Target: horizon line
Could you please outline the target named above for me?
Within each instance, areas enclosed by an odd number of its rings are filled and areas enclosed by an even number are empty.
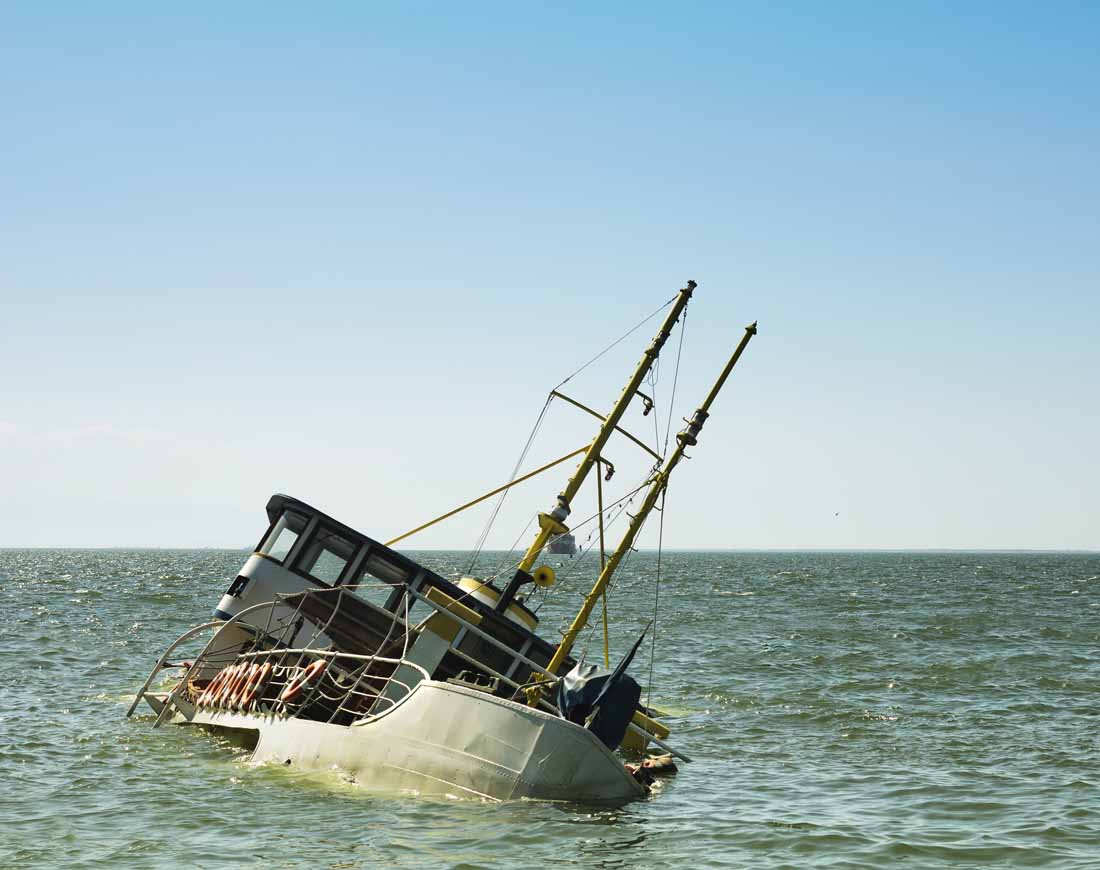
[[[691,553],[899,553],[933,554],[940,553],[1038,554],[1067,554],[1100,555],[1100,549],[1049,547],[1019,547],[1015,548],[981,547],[740,547],[669,547],[659,548],[646,547],[635,550],[644,553],[672,552]],[[45,551],[54,550],[77,551],[85,550],[100,551],[175,551],[185,550],[217,552],[255,552],[246,547],[218,546],[138,545],[55,546],[43,545],[28,546],[2,545],[0,551]],[[416,553],[448,552],[471,553],[475,550],[449,547],[423,547],[396,550],[397,552]],[[516,549],[509,550],[485,548],[481,552],[508,553],[521,553],[525,551]]]

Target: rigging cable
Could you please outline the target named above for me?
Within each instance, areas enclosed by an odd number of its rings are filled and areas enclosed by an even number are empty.
[[[687,313],[688,315],[687,307],[685,307],[681,324],[680,325],[680,332],[679,343],[672,390],[668,412],[664,444],[661,454],[667,456],[667,451],[671,427],[671,423],[674,406],[684,336],[686,329]]]
[[[626,507],[630,505],[634,496],[647,486],[647,480],[605,507],[605,513],[609,513],[618,506],[618,510],[613,518],[608,521],[605,527],[605,532],[610,529],[622,514]],[[580,567],[582,562],[593,550],[596,544],[594,543],[582,549],[581,553],[568,568],[566,572],[559,575],[559,580],[570,578]],[[580,529],[597,518],[598,514],[592,514],[574,527],[574,530]]]
[[[597,354],[582,366],[567,377],[551,390],[531,432],[509,481],[514,480],[537,434],[552,400],[555,391],[591,365],[676,301],[679,296],[674,296]],[[478,540],[466,573],[472,575],[475,566],[489,534],[509,492],[505,489],[491,514]]]
[[[520,540],[526,535],[531,526],[537,518],[537,513],[530,518],[527,524],[515,539],[513,543],[505,553],[504,559],[497,567],[495,573],[486,578],[488,580],[496,579],[506,569],[509,558],[516,550]]]
[[[617,521],[628,506],[632,503],[633,497],[645,487],[644,483],[606,506],[605,513],[610,513],[613,509],[618,508],[614,516],[606,522],[605,530],[609,530]],[[571,579],[578,570],[586,557],[593,551],[595,544],[580,549],[580,554],[557,578],[558,582],[549,589],[554,590],[561,581]],[[597,514],[593,514],[573,528],[579,529],[596,519]]]
[[[655,361],[648,375],[648,382],[650,386],[651,396],[651,409],[653,414],[654,432],[654,452],[663,454],[660,448],[659,424],[658,420],[660,412],[658,408],[657,391],[660,359]],[[686,315],[686,306],[684,311]]]
[[[591,546],[582,550],[580,554],[569,567],[567,572],[559,574],[556,583],[545,591],[543,598],[533,612],[537,613],[539,609],[548,601],[551,594],[566,580],[570,579],[593,548]],[[607,506],[604,512],[609,512],[617,506],[618,510],[612,519],[608,521],[606,528],[611,528],[630,504],[634,496],[647,485],[643,483]],[[573,528],[578,529],[591,522],[596,518],[597,514],[593,514]],[[517,561],[512,567],[518,566]],[[493,577],[487,579],[496,579]]]
[[[661,499],[657,565],[654,600],[653,631],[651,642],[651,656],[648,685],[646,697],[646,707],[650,706],[652,690],[656,645],[658,632],[659,594],[661,579],[664,513],[667,495],[667,486],[661,490]],[[667,456],[667,451],[669,439],[681,358],[684,334],[686,330],[687,311],[686,307],[680,327],[680,336],[671,397],[667,415],[667,421],[665,438],[662,454]]]
[[[478,540],[466,573],[471,575],[493,525],[499,513],[508,494],[509,490],[505,490],[501,495],[490,516]],[[509,479],[509,483],[515,480],[520,468],[530,449],[554,397],[552,391],[547,396],[546,400]]]
[[[558,389],[595,362],[636,331],[647,323],[662,311],[676,301],[679,296],[674,296],[633,327],[626,333],[606,347],[595,356],[567,377],[554,388],[554,391]]]
[[[636,548],[631,546],[624,555],[617,569],[624,572],[631,562],[631,558],[634,553],[638,552]],[[590,621],[588,627],[588,633],[584,642],[584,648],[582,654],[581,661],[586,660],[588,645],[594,632],[596,622]],[[642,522],[637,532],[635,539],[636,542],[643,531],[648,518]],[[604,593],[610,593],[615,586],[609,582],[608,586]],[[559,628],[559,633],[562,633]]]
[[[662,490],[660,516],[655,593],[654,597],[653,636],[651,643],[651,655],[648,685],[646,696],[646,706],[650,707],[651,701],[656,644],[657,638],[657,622],[663,543],[663,523],[667,492],[667,488]]]

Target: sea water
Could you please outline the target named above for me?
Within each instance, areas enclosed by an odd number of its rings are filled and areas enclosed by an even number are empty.
[[[197,728],[153,727],[149,711],[127,720],[124,712],[159,654],[180,633],[205,619],[247,555],[238,551],[0,550],[0,868],[673,867],[818,868],[1100,867],[1100,554],[664,552],[645,552],[633,555],[609,596],[612,661],[656,618],[630,671],[673,728],[671,743],[693,759],[646,798],[614,809],[530,802],[494,803],[376,792],[344,771],[250,764],[240,744]],[[556,557],[560,583],[532,598],[547,637],[554,637],[592,579],[592,562]],[[411,555],[445,575],[465,569],[469,554],[434,552]],[[597,625],[577,648],[602,663],[603,629]],[[504,554],[482,554],[482,572],[510,564]]]

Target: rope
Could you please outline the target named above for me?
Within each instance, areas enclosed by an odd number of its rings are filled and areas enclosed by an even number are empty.
[[[630,547],[624,555],[618,567],[619,572],[624,572],[631,562],[631,558],[636,551],[634,547]],[[584,651],[581,662],[587,654],[587,648],[590,641],[596,624],[594,621],[590,621],[588,627],[588,634],[585,641]],[[613,591],[614,583],[609,583],[603,594],[606,595]],[[645,520],[638,530],[638,534],[635,539],[637,541],[645,527]]]
[[[514,485],[525,481],[587,450],[588,446],[586,445],[562,457],[544,465],[518,478],[513,477],[508,483],[489,492],[415,528],[397,537],[385,542],[384,546],[389,547],[411,536],[451,517],[499,493],[506,491]]]

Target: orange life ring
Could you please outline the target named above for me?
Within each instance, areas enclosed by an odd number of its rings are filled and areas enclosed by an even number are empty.
[[[244,666],[240,664],[233,664],[228,670],[229,672],[225,681],[213,701],[214,706],[222,706],[227,700],[232,689]]]
[[[250,665],[245,665],[241,675],[231,691],[227,701],[227,705],[231,710],[236,708],[248,685],[260,668],[257,662]]]
[[[244,673],[241,674],[241,679],[237,681],[237,685],[233,686],[233,691],[229,693],[229,696],[226,701],[227,705],[230,709],[234,709],[240,701],[245,689],[251,679],[256,669],[260,669],[260,664],[244,664]]]
[[[199,697],[198,704],[200,707],[209,705],[212,701],[215,695],[220,689],[226,678],[227,674],[226,669],[222,668],[215,676],[211,682]]]
[[[250,707],[264,686],[272,670],[272,666],[270,662],[264,662],[257,670],[249,681],[242,693],[241,698],[239,703],[242,710]]]
[[[237,666],[237,671],[233,680],[227,690],[223,699],[223,705],[227,708],[231,708],[244,683],[247,678],[250,667],[249,663],[242,663]]]
[[[307,683],[312,682],[326,667],[328,663],[324,660],[316,660],[301,670],[297,676],[288,683],[279,696],[279,701],[288,702],[294,700],[302,691]]]
[[[203,689],[196,700],[196,706],[200,708],[205,705],[205,701],[209,694],[211,689],[217,681],[218,676],[217,673]]]

